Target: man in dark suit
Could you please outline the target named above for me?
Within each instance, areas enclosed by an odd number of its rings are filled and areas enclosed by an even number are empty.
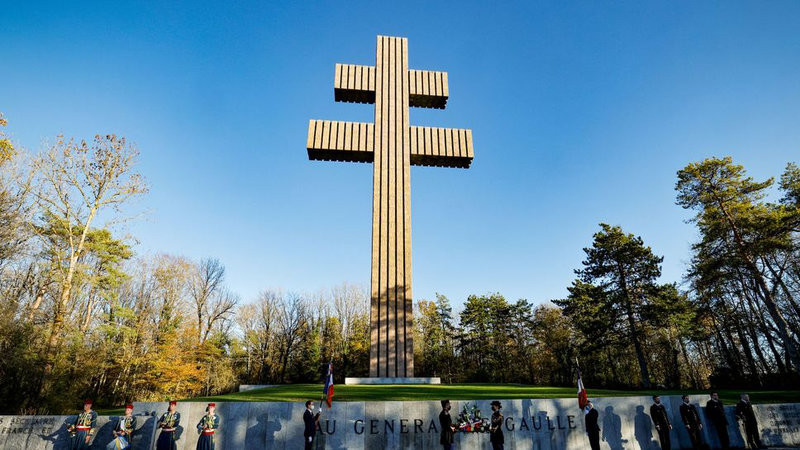
[[[440,412],[439,419],[441,430],[440,439],[440,443],[443,447],[443,450],[454,450],[454,436],[455,428],[452,423],[452,419],[449,412],[451,408],[450,401],[448,400],[442,400],[441,403],[442,407],[442,411]]]
[[[688,395],[683,395],[682,398],[683,402],[680,407],[681,418],[687,430],[694,449],[702,449],[702,438],[701,431],[703,427],[699,414],[695,406],[691,404]]]
[[[706,414],[716,430],[719,438],[722,449],[730,449],[730,441],[727,428],[728,426],[728,421],[726,417],[723,403],[719,400],[719,396],[717,392],[712,392],[709,400],[706,405]]]
[[[305,426],[304,429],[304,436],[305,450],[311,450],[314,438],[315,438],[320,415],[319,411],[315,414],[313,413],[314,403],[313,401],[308,401],[305,403],[306,409],[304,413],[303,418]]]
[[[667,412],[660,400],[660,396],[652,396],[654,403],[650,409],[651,417],[657,429],[662,450],[667,450],[671,449],[670,432],[672,426],[669,420]]]
[[[594,409],[592,401],[588,401],[584,411],[585,415],[585,426],[587,435],[589,439],[591,450],[600,450],[600,428],[598,424],[598,413],[596,409]]]
[[[749,396],[749,394],[741,394],[740,399],[736,406],[736,416],[744,423],[746,434],[746,440],[749,448],[765,448],[760,441],[760,435],[757,422]]]

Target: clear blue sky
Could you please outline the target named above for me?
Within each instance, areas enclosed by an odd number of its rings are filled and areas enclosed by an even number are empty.
[[[800,156],[800,2],[673,1],[667,2],[522,2],[518,4],[461,2],[230,2],[103,2],[7,2],[3,7],[0,34],[0,109],[10,121],[9,131],[18,142],[33,150],[58,133],[81,137],[114,131],[136,142],[141,150],[141,169],[151,184],[151,192],[139,206],[152,212],[126,229],[138,238],[137,252],[219,257],[228,269],[228,283],[248,301],[266,287],[308,292],[343,282],[369,284],[372,170],[370,165],[308,161],[304,146],[309,118],[372,121],[372,107],[333,102],[334,63],[374,64],[376,34],[408,36],[411,68],[449,71],[450,96],[446,111],[412,109],[411,124],[473,128],[475,159],[471,169],[412,168],[413,277],[415,298],[430,298],[439,291],[459,305],[469,294],[499,291],[511,299],[525,298],[538,303],[563,296],[600,221],[621,225],[665,256],[663,281],[680,281],[696,231],[684,221],[691,215],[674,204],[675,172],[691,161],[730,154],[757,178],[779,175],[787,162]]]

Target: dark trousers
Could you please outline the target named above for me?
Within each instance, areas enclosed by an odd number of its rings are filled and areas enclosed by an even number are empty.
[[[730,441],[728,432],[726,424],[720,423],[714,423],[714,428],[716,429],[718,437],[719,437],[720,443],[722,449],[730,449]]]
[[[667,450],[671,449],[670,432],[669,427],[662,427],[658,431],[659,438],[661,447],[663,450]]]
[[[600,450],[600,438],[599,431],[589,431],[588,435],[590,446],[592,450]]]
[[[492,450],[504,450],[504,443],[497,443],[493,442],[491,443],[492,447]]]
[[[687,430],[694,449],[702,449],[702,441],[701,430],[697,426],[692,428],[688,428]]]
[[[745,426],[746,436],[747,443],[750,448],[761,448],[762,446],[759,435],[759,431],[757,423],[751,423],[745,422]]]
[[[314,439],[313,435],[309,441],[309,437],[304,436],[305,446],[305,450],[312,450],[313,446],[313,440]]]
[[[455,448],[455,444],[454,443],[451,443],[447,444],[442,444],[443,448],[443,450],[452,450]]]

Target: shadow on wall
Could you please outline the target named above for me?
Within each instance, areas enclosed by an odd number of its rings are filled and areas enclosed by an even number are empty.
[[[614,413],[613,405],[605,407],[602,425],[602,437],[609,445],[611,450],[623,450],[623,444],[629,441],[622,439],[621,422],[621,417],[617,414]]]
[[[655,449],[658,448],[658,444],[653,440],[653,426],[651,417],[645,413],[645,407],[639,404],[636,408],[636,413],[634,419],[634,435],[640,449],[645,450]]]

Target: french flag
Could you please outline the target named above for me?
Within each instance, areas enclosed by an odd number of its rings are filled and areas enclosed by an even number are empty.
[[[584,386],[582,379],[581,374],[579,367],[577,369],[577,393],[579,406],[582,410],[586,407],[588,399],[587,397],[587,393]],[[577,358],[576,360],[576,367],[577,365]]]
[[[334,393],[334,387],[333,372],[332,361],[329,365],[328,372],[326,378],[323,394],[325,397],[328,408],[332,407],[331,406],[332,400]]]

